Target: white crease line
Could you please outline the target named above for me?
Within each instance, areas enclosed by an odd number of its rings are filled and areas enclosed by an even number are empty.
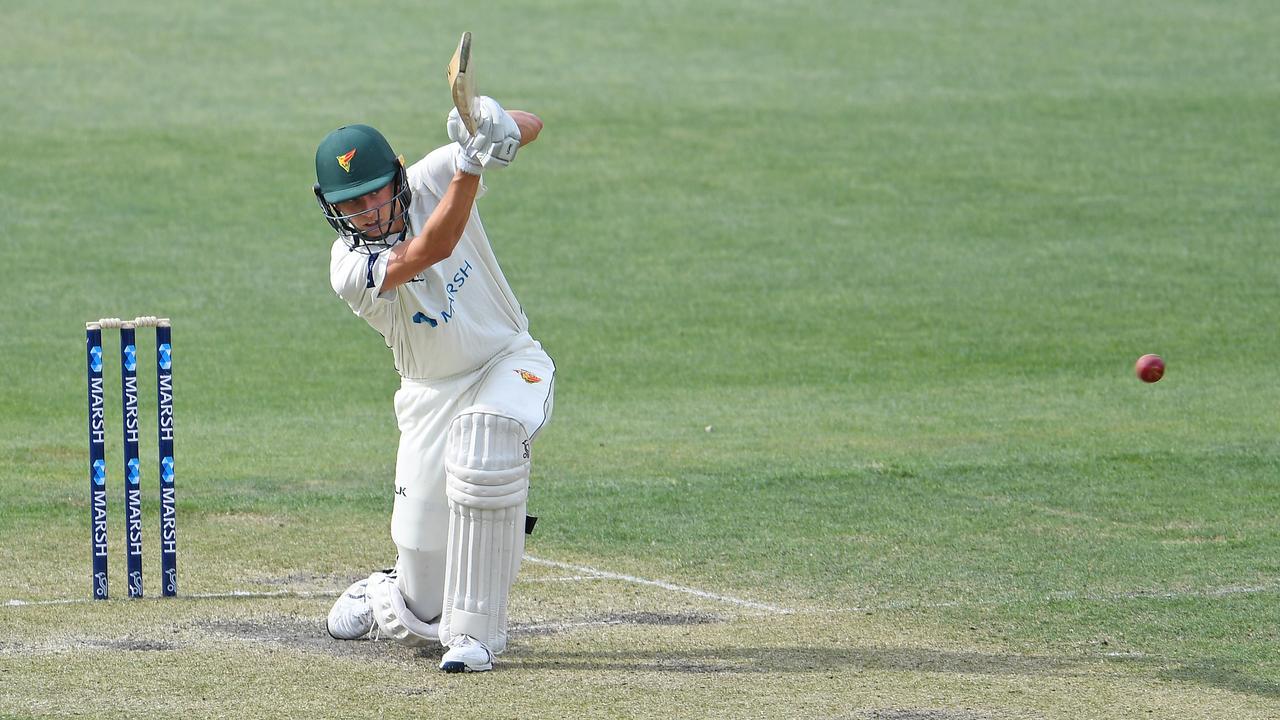
[[[329,590],[297,591],[252,591],[236,590],[220,593],[208,593],[182,594],[173,599],[197,600],[210,599],[247,599],[292,598],[307,599],[321,597],[337,597],[344,590],[340,588]],[[44,606],[84,604],[91,604],[99,601],[89,598],[69,598],[63,599],[29,600],[11,599],[2,603],[3,607]],[[593,581],[610,579],[599,575],[579,575],[556,577],[519,579],[519,583]],[[155,596],[144,596],[146,600],[155,599]]]
[[[336,597],[343,592],[343,588],[306,591],[267,591],[263,592],[253,591],[233,591],[226,593],[191,594],[182,597],[194,599],[265,598],[288,597],[306,599],[321,597]]]
[[[594,581],[608,580],[611,578],[595,575],[576,575],[572,576],[568,576],[537,578],[518,578],[517,584],[534,583],[569,582]]]
[[[27,601],[16,599],[11,599],[5,602],[5,607],[36,606],[42,606],[68,604],[79,604],[89,602],[89,600],[81,599],[61,599],[49,600]]]
[[[1110,602],[1124,600],[1172,600],[1184,598],[1218,598],[1280,591],[1280,583],[1257,585],[1235,585],[1187,591],[1140,591],[1082,594],[1076,591],[1059,591],[1036,597],[927,603],[904,600],[874,605],[837,608],[810,608],[794,610],[703,591],[657,580],[651,580],[543,559],[525,555],[524,560],[532,563],[572,570],[586,574],[558,577],[520,579],[519,583],[617,580],[651,586],[713,600],[784,614],[831,614],[918,609],[943,609],[957,607],[995,606],[1050,601],[1069,601]],[[247,591],[237,590],[221,593],[204,593],[180,595],[176,600],[298,598],[336,597],[343,589],[305,591]],[[102,602],[89,598],[30,600],[12,599],[5,601],[0,607],[46,606],[88,604]],[[143,599],[152,600],[156,596],[149,596]],[[583,624],[602,624],[597,622]]]
[[[696,589],[658,580],[654,580],[600,570],[585,566],[574,565],[557,561],[547,560],[525,555],[523,559],[528,562],[586,574],[601,578],[657,587],[670,591],[683,593],[706,599],[777,613],[786,614],[793,613],[790,609]]]
[[[174,598],[158,598],[165,601],[174,600],[235,599],[294,598],[305,599],[319,597],[335,597],[342,592],[341,588],[332,590],[306,591],[268,591],[264,592],[235,590],[223,593],[201,593],[180,595]],[[72,599],[30,600],[10,599],[3,604],[7,607],[42,606],[80,604],[93,604],[101,601],[90,598],[74,598]],[[146,600],[155,600],[156,596],[149,596],[139,599]],[[139,598],[118,598],[117,599],[136,600]]]

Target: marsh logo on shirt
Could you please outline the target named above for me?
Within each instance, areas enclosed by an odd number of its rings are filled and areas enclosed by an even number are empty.
[[[458,294],[470,275],[472,268],[468,260],[464,260],[462,264],[455,273],[451,282],[446,282],[444,288],[448,306],[438,311],[439,320],[421,311],[415,313],[412,317],[412,321],[416,324],[425,324],[434,329],[442,322],[447,324],[457,316],[457,298]],[[369,287],[372,287],[372,258],[370,262]]]

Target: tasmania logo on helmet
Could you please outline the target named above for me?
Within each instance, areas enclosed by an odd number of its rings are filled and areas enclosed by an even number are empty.
[[[356,154],[356,149],[353,149],[348,152],[340,156],[337,156],[337,160],[339,164],[343,169],[345,171],[349,173],[351,169],[350,165],[352,160]]]

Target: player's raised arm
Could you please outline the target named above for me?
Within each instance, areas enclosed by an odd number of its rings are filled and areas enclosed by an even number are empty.
[[[391,250],[381,291],[386,292],[407,282],[429,267],[451,255],[465,228],[478,190],[480,176],[459,168],[450,183],[443,197],[428,219],[422,231],[406,242],[396,246]]]
[[[429,267],[451,256],[465,228],[479,187],[479,177],[485,170],[504,167],[512,161],[522,141],[520,122],[491,98],[481,97],[476,99],[474,120],[475,136],[465,135],[466,141],[460,142],[467,130],[459,120],[456,108],[450,113],[449,134],[460,141],[457,157],[457,170],[442,199],[417,235],[392,249],[381,291],[385,292],[404,284]],[[532,113],[519,113],[535,138],[541,128],[541,122]]]
[[[509,110],[508,112],[515,121],[520,131],[520,143],[521,147],[526,146],[536,140],[543,127],[543,121],[536,115],[529,112],[518,110]]]

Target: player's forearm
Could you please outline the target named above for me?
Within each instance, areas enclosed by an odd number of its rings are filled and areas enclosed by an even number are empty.
[[[421,232],[392,251],[382,289],[383,293],[408,281],[431,266],[449,257],[453,252],[467,224],[479,185],[479,176],[457,171],[444,196],[430,216]]]
[[[521,147],[525,146],[536,140],[543,126],[541,119],[537,115],[525,111],[515,110],[509,110],[508,113],[516,123],[520,130],[521,134]]]

